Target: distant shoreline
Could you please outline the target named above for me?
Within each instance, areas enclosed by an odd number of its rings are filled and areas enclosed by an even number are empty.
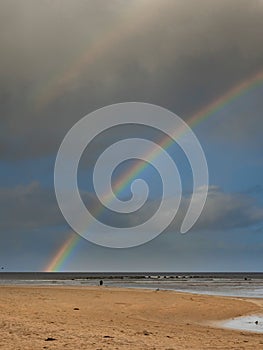
[[[198,279],[208,278],[212,278],[239,279],[244,279],[248,278],[255,279],[263,279],[263,272],[12,272],[0,271],[0,279],[44,279],[55,279],[59,280],[68,279],[93,279],[102,278],[113,279],[126,278],[131,279],[160,278],[169,279],[185,278],[189,279],[193,278]]]
[[[147,289],[152,290],[156,289],[161,290],[171,290],[175,291],[206,295],[217,295],[234,297],[255,298],[263,299],[263,274],[259,273],[205,273],[201,274],[179,273],[170,274],[150,273],[118,273],[70,273],[72,272],[64,273],[56,272],[50,273],[46,272],[22,273],[0,273],[0,285],[7,285],[20,286],[24,285],[33,286],[57,286],[94,287],[103,284],[108,287],[117,288]]]

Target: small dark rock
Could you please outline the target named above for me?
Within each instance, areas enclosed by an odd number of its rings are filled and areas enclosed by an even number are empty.
[[[75,307],[74,310],[79,310],[79,308]]]
[[[258,321],[256,319],[255,324],[258,325]]]
[[[104,338],[115,338],[113,336],[105,335]]]
[[[46,341],[55,341],[57,339],[50,337],[49,337],[44,340]]]

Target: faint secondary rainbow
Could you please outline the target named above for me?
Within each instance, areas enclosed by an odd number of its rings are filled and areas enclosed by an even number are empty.
[[[222,95],[218,97],[195,113],[187,120],[188,125],[193,128],[195,126],[210,117],[230,103],[244,95],[251,90],[263,84],[263,70],[260,70],[259,72],[240,82],[236,85],[228,90]],[[80,236],[76,234],[70,236],[63,244],[45,268],[45,271],[59,271],[63,266],[66,261],[71,255],[80,240]],[[144,164],[137,163],[122,175],[114,186],[116,194],[120,193],[131,181],[133,179],[147,167],[147,163],[142,163]],[[174,142],[166,135],[159,144],[162,149],[167,149]],[[153,150],[146,155],[149,162],[154,158],[159,156],[160,152],[155,150]],[[94,211],[95,217],[99,216],[103,210],[103,208],[100,204]],[[179,138],[185,131],[184,127],[174,133],[174,138]],[[111,198],[107,192],[104,197],[109,203]]]
[[[38,112],[40,111],[63,94],[70,84],[80,77],[82,73],[91,68],[102,57],[114,47],[116,51],[128,37],[140,32],[147,24],[151,20],[158,17],[160,10],[160,4],[151,0],[142,0],[138,1],[127,1],[124,10],[119,18],[101,34],[97,35],[92,43],[85,47],[83,51],[77,52],[74,59],[65,63],[66,68],[56,72],[51,72],[44,82],[40,82],[41,84],[34,89],[34,93],[31,97],[33,104]]]

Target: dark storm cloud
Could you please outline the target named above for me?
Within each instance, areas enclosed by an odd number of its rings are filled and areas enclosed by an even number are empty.
[[[261,1],[229,0],[211,2],[206,0],[184,2],[180,1],[134,1],[132,6],[122,1],[98,1],[94,2],[72,1],[2,1],[0,5],[0,30],[1,58],[0,69],[1,131],[0,154],[2,159],[9,159],[54,154],[67,130],[84,115],[97,108],[111,103],[129,101],[143,101],[158,104],[171,109],[185,119],[194,112],[233,85],[262,68],[263,47],[262,43],[263,21],[262,23],[263,5]],[[243,139],[247,135],[248,114],[236,111],[238,123],[229,123],[228,128],[230,135],[237,134]],[[249,125],[251,133],[262,128],[262,103],[256,95],[256,110],[250,118]],[[90,50],[90,55],[94,54],[94,47],[100,47],[100,53],[79,69],[77,63],[82,54]],[[62,84],[58,84],[59,79],[73,67],[73,74]],[[225,134],[223,130],[216,125],[211,125],[215,135]],[[41,105],[39,96],[48,96],[50,92],[53,97]],[[132,18],[133,6],[138,6],[136,14]],[[113,35],[114,39],[110,44],[105,44]]]

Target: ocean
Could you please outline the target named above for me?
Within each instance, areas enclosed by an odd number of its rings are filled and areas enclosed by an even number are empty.
[[[0,285],[44,285],[48,286],[55,285],[82,286],[97,286],[102,279],[104,286],[109,287],[142,288],[150,289],[171,290],[211,295],[216,295],[240,297],[263,298],[263,273],[191,273],[187,272],[173,273],[168,272],[154,273],[153,272],[127,273],[122,272],[118,273],[104,272],[106,273],[64,272],[22,272],[18,273],[14,272],[0,272]]]

